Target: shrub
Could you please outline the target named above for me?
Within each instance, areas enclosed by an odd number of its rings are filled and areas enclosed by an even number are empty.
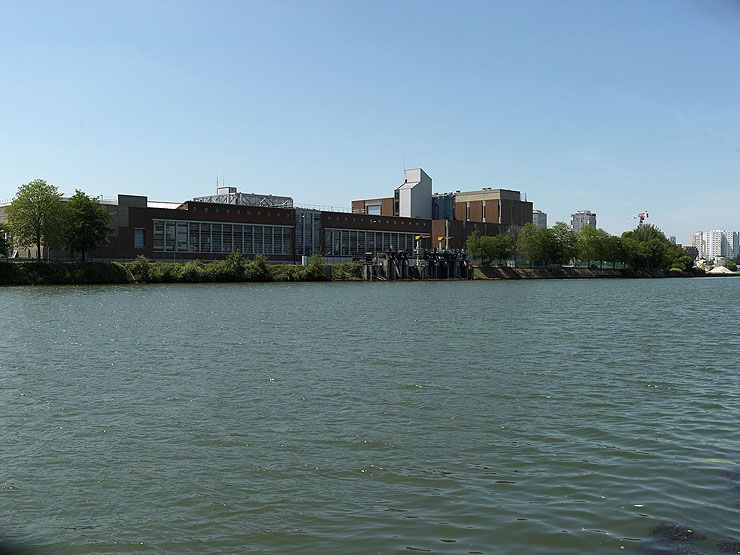
[[[152,283],[170,283],[178,281],[180,264],[171,262],[154,262],[149,265],[148,274],[148,281]]]
[[[205,265],[200,261],[189,261],[181,266],[179,270],[179,275],[180,281],[191,283],[199,283],[205,281],[206,273]]]
[[[352,281],[361,280],[361,267],[359,263],[355,262],[347,262],[345,263],[331,264],[331,276],[332,280],[343,281]]]
[[[128,269],[135,281],[140,282],[145,282],[149,281],[149,271],[152,263],[144,256],[140,255],[133,261],[127,264]]]
[[[265,257],[261,255],[257,255],[254,261],[246,263],[242,278],[246,281],[270,281],[270,273],[266,263]]]

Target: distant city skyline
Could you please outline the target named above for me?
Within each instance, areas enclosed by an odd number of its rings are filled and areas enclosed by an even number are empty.
[[[615,235],[636,226],[635,214],[647,210],[650,222],[685,245],[696,229],[740,229],[740,75],[736,70],[740,41],[740,4],[731,0],[588,2],[378,2],[363,4],[335,1],[297,2],[177,1],[108,3],[0,2],[0,72],[4,85],[0,89],[0,199],[11,199],[20,184],[42,177],[70,195],[77,187],[92,195],[143,194],[161,201],[180,201],[216,192],[216,176],[243,192],[291,196],[299,203],[350,207],[351,199],[381,196],[396,185],[406,168],[422,168],[432,177],[434,193],[490,187],[521,191],[554,225],[585,206],[598,214],[598,225]]]

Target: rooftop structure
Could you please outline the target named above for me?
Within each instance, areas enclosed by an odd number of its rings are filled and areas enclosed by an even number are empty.
[[[408,169],[404,171],[404,183],[397,187],[394,193],[394,212],[399,216],[403,217],[431,219],[432,213],[432,179],[421,168],[415,169]]]
[[[271,207],[276,208],[293,208],[293,201],[292,197],[238,192],[236,187],[218,187],[216,195],[213,195],[194,198],[192,201],[247,206]]]

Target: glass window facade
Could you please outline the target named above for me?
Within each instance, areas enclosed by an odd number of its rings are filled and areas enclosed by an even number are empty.
[[[324,229],[324,236],[325,256],[349,256],[358,257],[362,256],[367,252],[383,252],[391,248],[399,251],[404,250],[412,252],[416,249],[416,242],[415,237],[418,233],[394,232],[381,232],[361,230],[331,229]],[[429,248],[429,238],[424,236],[421,240],[421,249]]]
[[[159,252],[225,253],[237,250],[245,254],[255,254],[260,253],[282,255],[293,255],[293,235],[291,226],[280,226],[253,224],[227,224],[207,222],[190,222],[166,220],[154,220],[154,238],[153,251]],[[135,230],[134,239],[136,247],[137,232],[141,231],[141,247],[135,248],[143,248],[144,230]]]

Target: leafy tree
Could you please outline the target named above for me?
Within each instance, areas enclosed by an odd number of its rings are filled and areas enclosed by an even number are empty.
[[[466,241],[466,251],[472,258],[477,259],[481,259],[480,242],[480,236],[477,231],[469,235]]]
[[[617,262],[624,262],[625,258],[624,250],[621,239],[618,237],[610,234],[606,242],[606,253],[604,261],[612,263],[612,268],[615,268]]]
[[[16,195],[7,210],[8,224],[13,235],[15,246],[36,246],[37,261],[41,259],[41,251],[42,245],[47,248],[60,245],[61,239],[61,217],[63,209],[61,195],[56,187],[40,179],[37,179],[20,186]]]
[[[109,225],[112,217],[107,208],[99,203],[98,199],[90,197],[80,190],[76,190],[74,194],[64,206],[63,244],[71,254],[79,252],[84,263],[86,254],[98,247],[107,244],[110,231]]]
[[[638,225],[635,230],[623,233],[621,240],[624,249],[626,262],[635,269],[657,269],[666,270],[673,267],[688,269],[684,249],[670,242],[658,227],[648,224]]]
[[[509,258],[512,253],[513,249],[511,237],[506,234],[501,234],[491,237],[487,237],[486,248],[492,259],[496,259],[500,262]]]
[[[546,263],[552,259],[555,243],[555,237],[549,229],[541,229],[530,223],[527,223],[520,229],[517,241],[517,252],[524,258],[528,260],[532,263]]]
[[[579,259],[584,260],[590,265],[591,261],[599,262],[603,268],[603,262],[610,258],[610,236],[606,231],[590,226],[584,226],[577,235],[577,255]]]
[[[554,247],[551,253],[551,261],[562,264],[568,264],[572,259],[576,257],[577,251],[577,236],[565,222],[559,221],[549,230],[554,238]]]
[[[737,271],[737,262],[733,259],[727,260],[726,267],[729,270],[733,271]]]
[[[506,234],[501,234],[493,236],[480,236],[477,232],[470,235],[466,242],[466,249],[472,258],[479,259],[482,266],[490,266],[494,260],[500,261],[509,257],[513,250],[510,236]]]
[[[0,256],[8,257],[10,253],[9,254],[10,247],[7,242],[6,237],[7,230],[3,224],[0,224]]]

